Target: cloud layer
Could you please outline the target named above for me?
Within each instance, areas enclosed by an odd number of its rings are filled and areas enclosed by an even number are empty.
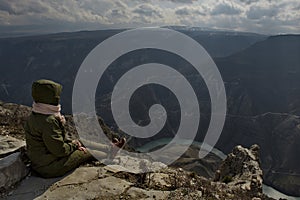
[[[289,33],[300,33],[300,2],[297,0],[283,0],[279,1],[263,0],[168,0],[66,0],[55,0],[51,1],[45,0],[2,0],[0,3],[0,25],[4,26],[31,26],[35,25],[39,26],[50,27],[55,31],[55,25],[68,31],[80,29],[114,28],[173,25],[198,26],[203,27],[262,33],[268,34]]]

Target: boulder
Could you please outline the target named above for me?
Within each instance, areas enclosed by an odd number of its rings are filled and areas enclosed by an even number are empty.
[[[0,135],[0,158],[2,158],[12,153],[16,152],[25,147],[25,142],[24,140],[20,140],[13,137],[7,135],[7,136]]]
[[[20,152],[16,152],[4,158],[0,158],[0,187],[1,191],[4,191],[11,188],[14,185],[20,181],[28,174],[29,170],[22,161]]]
[[[239,145],[234,148],[232,153],[230,153],[220,166],[216,173],[215,180],[226,183],[232,186],[237,186],[244,190],[253,192],[254,193],[262,193],[262,189],[263,175],[262,171],[260,167],[259,154],[259,145],[252,145],[250,149],[245,148]]]

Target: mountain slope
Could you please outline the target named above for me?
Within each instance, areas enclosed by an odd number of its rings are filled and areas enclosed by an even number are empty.
[[[229,57],[215,60],[226,83],[227,96],[236,98],[230,104],[231,109],[229,109],[231,114],[246,115],[255,115],[270,112],[285,112],[300,115],[300,39],[300,35],[286,35],[282,36],[273,36],[264,41],[259,42],[243,51]],[[242,108],[236,108],[236,106],[244,102],[237,102],[241,99],[235,97],[242,97],[246,97],[242,100],[247,104]]]
[[[224,80],[227,94],[228,112],[225,126],[217,147],[227,153],[239,143],[247,147],[257,142],[261,146],[262,156],[262,164],[266,182],[285,192],[299,196],[300,180],[296,176],[299,172],[299,163],[297,158],[299,154],[299,126],[300,122],[297,116],[300,114],[300,35],[283,35],[270,37],[263,41],[258,42],[248,48],[239,48],[239,52],[228,57],[216,58],[220,53],[216,52],[212,53]],[[67,33],[34,37],[7,39],[0,39],[0,71],[1,75],[0,98],[5,101],[22,103],[27,105],[31,104],[30,89],[32,81],[41,78],[49,78],[64,84],[62,100],[64,112],[71,113],[71,92],[76,73],[81,63],[90,50],[107,37],[118,33],[118,30],[110,31]],[[209,97],[205,96],[205,85],[201,82],[197,81],[189,69],[187,63],[181,60],[177,60],[168,53],[143,51],[141,59],[135,51],[127,57],[121,58],[114,65],[110,72],[120,75],[124,67],[131,67],[146,60],[154,54],[156,60],[162,59],[167,64],[177,66],[179,70],[183,71],[187,68],[189,79],[200,94],[201,122],[197,137],[197,141],[202,141],[207,129],[210,118],[209,112],[210,110]],[[135,140],[136,144],[142,144],[161,137],[173,137],[180,121],[176,117],[180,116],[177,101],[173,100],[174,95],[164,90],[157,94],[148,88],[147,92],[136,94],[132,113],[137,113],[148,119],[148,107],[154,103],[163,103],[176,116],[169,120],[161,135],[145,140]],[[113,126],[113,120],[110,120],[110,101],[109,97],[111,93],[108,88],[113,83],[105,80],[105,92],[102,103],[95,105],[105,110],[105,114],[101,116]],[[224,47],[225,42],[217,46],[219,42],[212,40],[209,48],[215,49]],[[192,36],[200,38],[201,32],[189,32]],[[203,33],[202,40],[209,39],[209,35]],[[141,116],[133,114],[134,119]],[[224,40],[229,39],[223,35]],[[112,77],[108,76],[108,80]]]
[[[124,30],[103,30],[101,31],[86,31],[71,33],[64,33],[26,37],[14,38],[4,38],[0,39],[0,72],[1,76],[0,85],[0,99],[10,102],[22,103],[27,105],[31,104],[30,91],[30,86],[33,81],[40,78],[46,78],[61,82],[64,86],[64,92],[62,98],[62,102],[65,106],[64,111],[70,113],[71,111],[71,101],[70,103],[72,88],[76,73],[84,59],[93,48],[105,39]],[[181,31],[192,37],[205,47],[209,52],[212,57],[228,55],[246,48],[252,44],[265,38],[263,35],[246,35],[243,33],[233,33],[209,31],[197,31],[185,29]]]

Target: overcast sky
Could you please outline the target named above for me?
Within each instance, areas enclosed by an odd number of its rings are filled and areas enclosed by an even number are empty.
[[[269,34],[292,33],[300,33],[300,0],[195,0],[0,0],[0,31],[20,31],[32,33],[39,32],[52,32],[117,28],[175,25],[180,25],[233,30]]]

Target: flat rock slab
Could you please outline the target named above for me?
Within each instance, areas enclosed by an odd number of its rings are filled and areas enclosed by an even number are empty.
[[[33,176],[29,176],[24,179],[17,188],[4,198],[6,200],[32,200],[40,196],[46,191],[55,183],[62,179],[63,178],[56,178],[46,179],[39,177]]]
[[[128,169],[127,169],[122,166],[118,165],[108,165],[103,168],[109,172],[116,173],[126,171],[128,171]],[[139,173],[137,172],[131,172],[134,173]]]
[[[36,199],[39,200],[43,200],[72,199],[76,199],[80,200],[91,199],[119,199],[119,196],[133,184],[123,180],[112,176],[101,179],[93,180],[87,183],[77,184],[66,185],[59,187],[52,188],[48,189],[45,193]],[[77,178],[80,179],[80,177]]]
[[[2,158],[6,156],[19,150],[20,149],[25,147],[25,141],[14,138],[10,136],[6,136],[0,135],[0,158]]]
[[[52,190],[57,187],[59,187],[71,185],[77,185],[87,183],[92,181],[98,179],[99,175],[99,170],[101,170],[97,167],[83,167],[81,168],[77,168],[73,173],[59,181],[54,184],[53,187],[51,187]]]
[[[170,193],[169,191],[165,191],[151,190],[145,190],[140,188],[132,187],[126,193],[126,199],[143,200],[153,200],[151,199],[160,200],[167,199],[167,198]]]
[[[4,199],[9,200],[18,199],[27,200],[31,199],[42,200],[73,199],[83,200],[88,199],[103,199],[107,200],[124,199],[131,199],[135,200],[146,199],[166,199],[170,193],[169,191],[149,190],[145,190],[140,188],[134,187],[134,184],[120,178],[112,176],[110,171],[106,170],[105,167],[81,167],[63,177],[52,179],[45,179],[33,176],[28,177],[20,184],[20,186]]]
[[[159,171],[159,170],[167,167],[168,166],[160,162],[153,162],[149,161],[149,158],[140,158],[129,156],[125,154],[126,155],[118,156],[114,159],[115,165],[110,165],[106,166],[108,167],[107,169],[112,171],[113,172],[117,172],[124,171],[133,173],[137,174],[151,171],[151,172],[155,171]]]
[[[64,192],[69,195],[66,195],[75,198],[78,192],[74,191],[70,192],[70,188],[77,188],[81,190],[82,188],[84,192],[90,191],[82,187],[84,184],[88,184],[94,180],[96,180],[100,177],[105,177],[106,172],[103,168],[95,167],[80,167],[74,171],[62,177],[54,178],[47,179],[35,176],[30,176],[23,180],[20,185],[5,198],[7,200],[16,200],[20,199],[25,200],[40,199],[44,199],[45,195],[49,194],[49,198],[56,199],[60,199]]]

